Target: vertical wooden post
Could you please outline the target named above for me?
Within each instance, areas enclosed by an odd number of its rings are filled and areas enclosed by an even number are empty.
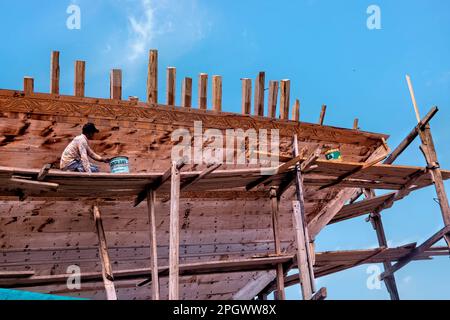
[[[75,64],[75,88],[74,93],[75,91],[75,96],[80,97],[84,97],[85,93],[85,61],[76,61]]]
[[[309,271],[308,264],[307,255],[306,251],[307,247],[305,244],[306,240],[304,236],[303,227],[304,227],[303,220],[301,217],[301,205],[300,201],[293,201],[293,220],[295,232],[296,241],[297,245],[297,259],[298,265],[302,296],[304,300],[311,300],[313,293],[313,291],[309,275]]]
[[[322,125],[324,124],[324,121],[326,113],[327,106],[325,105],[323,105],[321,111],[319,120],[319,124]]]
[[[298,265],[300,273],[300,278],[302,294],[304,300],[310,300],[315,290],[315,286],[313,265],[313,261],[311,253],[310,240],[309,234],[306,221],[306,217],[304,197],[304,192],[303,179],[299,165],[296,165],[295,170],[295,179],[296,185],[297,201],[293,201],[293,219],[297,245],[297,253]],[[294,135],[293,148],[293,156],[296,157],[299,155],[297,135]]]
[[[34,78],[30,77],[24,77],[24,93],[27,94],[33,94],[34,92]]]
[[[58,51],[53,51],[51,54],[51,58],[50,67],[51,71],[50,72],[50,93],[53,94],[59,94],[60,92],[59,84],[60,78],[60,69],[59,62],[60,52]]]
[[[179,300],[179,207],[180,185],[180,171],[176,162],[172,162],[171,185],[170,222],[170,228],[169,235],[170,239],[169,252],[169,300]]]
[[[208,75],[205,73],[201,73],[199,77],[199,95],[198,93],[199,101],[199,109],[204,110],[208,109],[207,108],[207,89]]]
[[[191,108],[192,106],[192,78],[187,77],[183,80],[182,89],[182,107],[187,108]]]
[[[155,210],[156,192],[153,190],[149,190],[147,196],[147,200],[149,220],[150,234],[151,264],[152,286],[152,300],[160,300],[160,296],[159,275],[158,266],[157,243],[157,238]]]
[[[359,119],[357,118],[354,119],[353,128],[354,130],[358,130],[359,128]]]
[[[277,81],[270,81],[269,84],[268,106],[268,117],[272,118],[276,118],[278,94],[279,86],[279,82]]]
[[[175,105],[176,85],[176,68],[174,67],[168,67],[167,70],[167,83],[166,87],[167,95],[167,105],[169,106],[173,106]]]
[[[113,69],[110,74],[110,98],[116,100],[122,100],[122,70],[118,69]]]
[[[431,173],[432,178],[436,191],[441,212],[445,226],[450,226],[450,209],[447,195],[443,181],[442,173],[440,167],[436,152],[434,142],[431,133],[430,125],[428,123],[423,131],[419,131],[419,135],[422,142],[421,149],[423,153]],[[450,249],[450,235],[448,234],[444,236],[444,237]]]
[[[102,272],[103,280],[106,292],[106,296],[108,300],[117,300],[117,297],[113,280],[113,272],[108,253],[106,238],[102,222],[102,220],[99,208],[95,205],[93,208],[93,213],[96,230],[99,242],[99,254],[101,259],[102,267]]]
[[[293,111],[292,118],[293,121],[300,121],[300,102],[297,98],[293,107]]]
[[[212,90],[213,102],[213,110],[219,112],[223,111],[222,110],[222,77],[217,75],[213,76],[213,86]]]
[[[438,199],[438,201],[445,226],[450,226],[450,209],[448,199],[443,181],[442,173],[440,167],[429,123],[427,123],[423,130],[419,130],[419,136],[422,143],[420,147],[431,173],[432,179],[434,183]],[[416,116],[418,123],[422,122],[421,121],[419,110],[416,100],[411,80],[408,74],[406,78]],[[443,237],[450,249],[450,235],[448,234]]]
[[[158,102],[158,51],[156,50],[150,50],[149,55],[148,71],[147,80],[147,99],[148,103],[153,104],[157,104]]]
[[[279,210],[277,193],[275,188],[271,188],[270,192],[270,196],[272,217],[272,224],[274,237],[275,249],[275,254],[280,256],[281,252],[281,232],[279,224]],[[276,269],[277,273],[277,277],[276,281],[277,285],[277,295],[276,293],[277,300],[285,300],[286,298],[284,288],[285,290],[284,283],[284,272],[282,264],[278,264]]]
[[[255,82],[255,86],[254,107],[254,114],[258,116],[264,116],[264,101],[265,79],[265,72],[259,72]]]
[[[283,80],[281,81],[280,90],[280,119],[287,120],[289,119],[290,97],[290,80]]]
[[[376,211],[371,213],[369,217],[373,227],[376,232],[377,237],[378,241],[380,247],[388,247],[388,245],[383,225],[381,218],[380,211]],[[384,279],[386,286],[392,300],[400,300],[395,278],[393,274]],[[374,191],[369,189],[370,190],[363,190],[364,194],[367,199],[374,198],[376,195]],[[383,261],[384,272],[390,272],[392,265],[390,261]]]
[[[246,115],[250,115],[251,111],[251,103],[252,87],[252,83],[251,79],[245,78],[243,79],[242,80],[242,114]]]

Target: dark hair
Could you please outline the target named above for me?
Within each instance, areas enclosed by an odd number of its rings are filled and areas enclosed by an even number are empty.
[[[95,126],[93,123],[88,123],[84,125],[82,131],[83,134],[91,134],[98,133],[99,131]]]

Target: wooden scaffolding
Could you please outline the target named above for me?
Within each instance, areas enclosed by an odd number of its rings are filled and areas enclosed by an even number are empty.
[[[411,262],[449,254],[450,238],[450,211],[443,181],[450,178],[450,172],[440,168],[429,124],[438,111],[436,106],[421,120],[411,87],[418,123],[392,153],[386,142],[388,136],[360,131],[356,119],[352,130],[325,126],[326,105],[322,107],[318,124],[300,122],[300,102],[296,99],[290,119],[290,80],[269,81],[268,110],[265,115],[265,72],[258,73],[254,90],[254,112],[251,116],[252,80],[242,78],[242,115],[222,112],[222,77],[214,76],[212,80],[212,110],[208,110],[207,88],[208,74],[199,74],[198,109],[192,107],[193,80],[188,78],[183,79],[181,107],[176,107],[176,68],[167,68],[166,104],[158,104],[158,52],[150,50],[146,102],[139,102],[138,97],[122,100],[122,70],[111,70],[109,99],[85,98],[85,61],[76,61],[74,96],[62,96],[59,91],[59,52],[53,52],[51,58],[50,94],[34,92],[34,79],[25,77],[23,90],[0,90],[0,245],[2,249],[0,264],[0,287],[25,289],[97,299],[265,299],[273,291],[276,299],[286,299],[285,288],[299,283],[303,300],[318,300],[326,298],[326,288],[317,288],[314,279],[364,264],[381,263],[385,268],[381,276],[393,300],[400,299],[394,273]],[[261,130],[280,130],[280,165],[269,169],[274,173],[267,176],[260,166],[213,163],[202,165],[171,161],[170,151],[175,143],[169,139],[173,131],[181,127],[193,131],[195,121],[201,121],[204,127],[223,131],[239,128]],[[434,184],[443,219],[443,228],[423,243],[389,249],[382,221],[382,212],[413,192]],[[117,175],[106,173],[92,174],[65,172],[56,169],[62,149],[80,130],[80,125],[89,120],[101,129],[93,148],[105,154],[128,154],[134,173]],[[374,249],[330,252],[316,252],[314,243],[317,236],[326,226],[362,216],[371,222],[378,238],[379,247]],[[395,160],[419,136],[427,167],[393,165]],[[75,290],[66,288],[68,279],[74,275],[66,271],[72,264],[80,267],[81,287]],[[337,147],[342,153],[343,161],[326,161],[324,152]],[[443,238],[448,246],[434,246]],[[280,93],[279,120],[277,116],[278,93]],[[392,190],[378,196],[375,190]],[[299,273],[287,275],[297,268]]]

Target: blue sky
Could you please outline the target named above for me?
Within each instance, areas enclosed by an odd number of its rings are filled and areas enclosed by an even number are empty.
[[[151,48],[160,49],[160,89],[164,92],[165,66],[177,66],[178,86],[184,76],[193,76],[195,86],[199,72],[223,75],[224,110],[240,112],[241,77],[254,78],[259,71],[265,71],[268,79],[292,79],[291,97],[301,99],[301,117],[303,121],[317,122],[322,104],[328,104],[326,124],[350,128],[355,117],[360,118],[360,127],[364,130],[391,134],[389,145],[394,148],[416,123],[405,80],[405,73],[411,74],[422,116],[435,104],[441,109],[431,124],[442,167],[450,168],[448,123],[450,115],[450,2],[446,0],[354,0],[350,1],[320,0],[275,1],[255,0],[163,1],[125,0],[67,1],[61,0],[21,1],[1,0],[0,5],[0,22],[2,33],[2,45],[0,56],[0,88],[21,89],[23,76],[34,76],[36,91],[49,92],[49,59],[51,50],[61,50],[61,90],[63,94],[73,94],[73,60],[87,60],[86,96],[109,97],[109,69],[122,67],[124,74],[124,96],[136,95],[143,99],[145,94],[147,50]],[[384,213],[384,223],[389,243],[395,246],[423,240],[443,226],[433,187],[414,194]],[[450,261],[446,258],[437,258],[433,261],[417,262],[409,265],[397,273],[400,296],[406,299],[450,299]],[[376,244],[375,234],[370,225],[361,218],[327,228],[317,239],[318,251],[369,248]],[[320,279],[318,285],[328,287],[329,299],[388,299],[387,290],[367,290],[367,265],[347,271]],[[81,30],[66,29],[67,8],[72,2],[81,8]],[[366,26],[368,5],[377,4],[381,10],[381,30],[369,30]],[[424,161],[415,142],[397,163],[423,165]],[[295,287],[289,289],[289,298],[299,298],[299,289]]]

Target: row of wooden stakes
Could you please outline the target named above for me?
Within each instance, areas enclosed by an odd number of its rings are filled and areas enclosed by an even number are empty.
[[[280,119],[289,121],[290,105],[290,80],[286,79],[279,81],[269,81],[268,104],[267,117],[275,119],[277,115],[277,103],[279,94],[280,108]],[[152,104],[158,104],[158,50],[150,50],[149,55],[147,86],[147,103]],[[265,104],[265,72],[260,72],[256,77],[254,92],[254,116],[265,116],[264,110]],[[59,51],[53,51],[51,55],[50,72],[50,94],[60,95],[59,85],[60,81]],[[85,61],[75,61],[75,70],[74,95],[78,97],[85,97],[85,73],[86,65]],[[112,69],[110,75],[110,98],[116,100],[122,100],[122,69]],[[215,74],[212,78],[212,110],[216,112],[222,112],[222,77]],[[176,67],[167,67],[166,105],[175,107],[176,77]],[[251,116],[252,79],[244,78],[242,82],[242,114]],[[198,109],[203,110],[208,110],[207,101],[208,74],[202,72],[199,76],[198,89]],[[185,77],[182,82],[181,108],[192,108],[192,78]],[[30,77],[24,77],[24,93],[29,94],[34,92],[34,79]],[[300,101],[296,99],[293,107],[291,120],[300,122]],[[323,125],[327,106],[323,104],[318,124]],[[358,129],[358,122],[355,118],[354,129]],[[138,101],[137,96],[128,98],[133,101]]]

